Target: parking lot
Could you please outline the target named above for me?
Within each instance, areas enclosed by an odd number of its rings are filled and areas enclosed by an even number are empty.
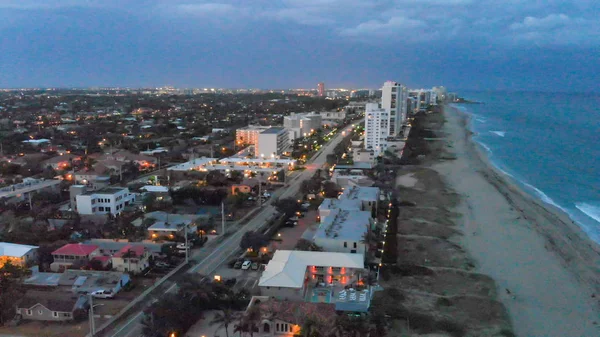
[[[304,213],[304,217],[299,218],[297,226],[291,227],[283,227],[279,232],[275,234],[274,241],[271,241],[269,248],[270,251],[281,250],[293,250],[300,238],[305,238],[310,237],[311,240],[313,236],[309,233],[314,233],[319,224],[316,222],[317,211],[313,210]]]
[[[224,280],[235,278],[237,281],[233,287],[234,290],[239,290],[244,288],[251,292],[258,289],[258,283],[260,276],[262,272],[259,270],[246,270],[236,269],[232,268],[225,264],[215,271],[210,277],[212,278],[216,275],[220,276]]]

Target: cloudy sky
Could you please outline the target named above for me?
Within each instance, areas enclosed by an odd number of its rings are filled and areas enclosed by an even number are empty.
[[[329,87],[378,87],[386,80],[395,80],[413,87],[426,87],[443,84],[452,89],[518,89],[552,91],[597,91],[600,78],[600,1],[594,0],[211,0],[0,0],[0,87],[63,86],[113,86],[248,87],[271,88],[314,87],[321,80]]]

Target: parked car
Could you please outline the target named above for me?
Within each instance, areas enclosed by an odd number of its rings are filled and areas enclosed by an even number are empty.
[[[240,260],[239,260],[235,262],[233,266],[234,269],[240,269],[242,267],[242,263],[244,263]]]
[[[114,298],[114,294],[112,291],[108,290],[97,290],[93,292],[92,291],[91,295],[96,298],[110,299]]]
[[[189,241],[187,246],[185,243],[177,243],[176,248],[179,250],[191,249],[193,246],[193,242]]]
[[[304,213],[300,211],[297,211],[296,213],[296,217],[300,218],[304,217]]]
[[[155,267],[160,268],[169,268],[170,266],[171,265],[167,263],[162,261],[159,261],[155,263]]]
[[[290,220],[286,221],[285,226],[288,227],[293,227],[298,225],[298,222],[296,221],[288,221]]]
[[[249,269],[251,265],[251,261],[247,260],[246,261],[245,260],[241,266],[242,271],[243,270],[247,270]]]
[[[253,262],[251,265],[251,269],[254,270],[258,270],[259,268],[259,264],[257,262]]]
[[[299,217],[298,216],[295,216],[291,217],[287,220],[290,221],[298,221],[299,219]]]

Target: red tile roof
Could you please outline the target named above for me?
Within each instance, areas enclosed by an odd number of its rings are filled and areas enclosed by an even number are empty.
[[[145,251],[145,247],[140,245],[132,246],[134,245],[127,245],[123,247],[123,248],[113,255],[113,257],[121,257],[127,253],[129,251],[132,255],[128,257],[142,257]]]
[[[68,244],[52,252],[53,255],[61,255],[82,256],[87,256],[97,249],[98,249],[98,245],[78,244]]]
[[[112,258],[109,256],[96,256],[91,260],[96,260],[100,261],[104,263],[110,260]]]

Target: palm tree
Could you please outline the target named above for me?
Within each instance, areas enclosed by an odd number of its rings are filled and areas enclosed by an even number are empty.
[[[249,333],[251,337],[253,337],[254,332],[258,331],[259,323],[262,318],[262,313],[259,307],[254,304],[241,318],[238,323],[235,327],[234,332],[238,332]]]
[[[216,314],[210,324],[213,325],[218,325],[218,329],[219,328],[225,327],[226,337],[229,337],[228,330],[229,325],[237,321],[239,317],[239,313],[228,308],[221,310],[221,312]]]
[[[322,327],[320,323],[317,319],[311,316],[307,316],[309,317],[306,317],[302,326],[301,325],[300,335],[304,337],[320,337],[321,335],[320,331]]]

